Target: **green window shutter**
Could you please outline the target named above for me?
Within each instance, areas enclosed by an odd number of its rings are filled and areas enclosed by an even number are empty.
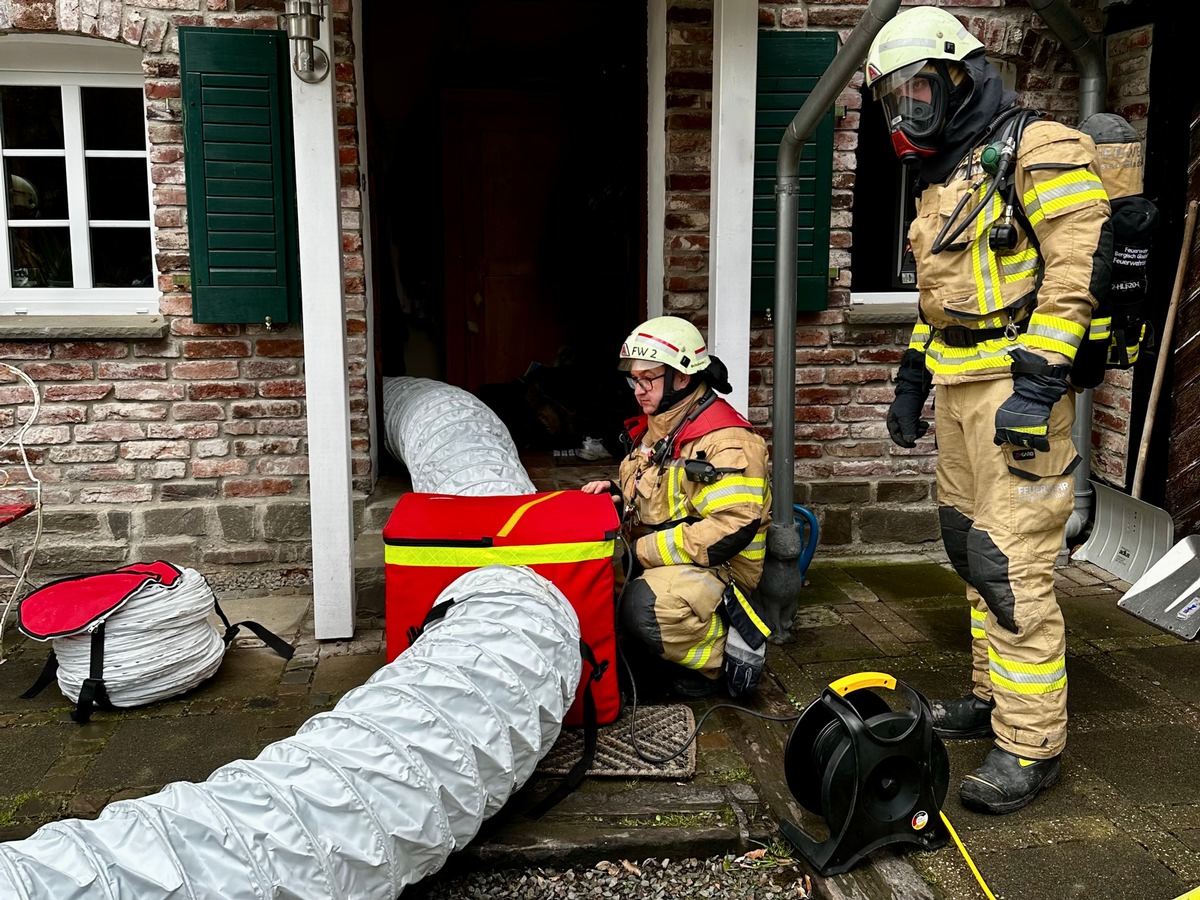
[[[276,325],[299,320],[299,266],[290,86],[287,65],[287,40],[283,32],[193,27],[179,28],[184,126],[185,169],[189,222],[193,319],[199,323],[262,323],[268,318]]]
[[[776,163],[782,135],[838,51],[838,39],[833,32],[759,31],[756,101],[751,306],[756,312],[774,307],[774,278],[776,227]],[[797,310],[820,311],[828,306],[830,225],[833,159],[833,110],[825,115],[803,146],[799,169],[797,272]]]

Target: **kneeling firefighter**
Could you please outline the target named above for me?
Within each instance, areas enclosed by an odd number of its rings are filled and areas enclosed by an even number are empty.
[[[672,690],[683,697],[703,697],[717,692],[723,679],[732,697],[751,692],[757,686],[765,660],[765,644],[770,632],[751,599],[762,573],[770,506],[766,444],[749,422],[714,392],[729,393],[726,367],[708,352],[700,330],[681,317],[661,316],[639,325],[622,344],[619,361],[643,414],[625,423],[630,451],[620,464],[618,482],[593,481],[582,488],[589,493],[612,492],[622,515],[635,558],[619,611],[622,635],[660,659],[673,663]]]
[[[918,166],[921,193],[909,236],[916,260],[920,316],[896,377],[896,396],[886,420],[894,442],[912,448],[929,427],[920,417],[932,385],[936,385],[937,488],[942,538],[954,570],[967,582],[973,662],[973,691],[965,697],[933,703],[935,730],[945,739],[994,736],[996,746],[960,787],[963,804],[992,813],[1015,811],[1058,780],[1066,737],[1067,691],[1064,620],[1054,593],[1054,569],[1074,501],[1072,471],[1080,462],[1071,438],[1077,382],[1068,381],[1073,362],[1094,342],[1103,354],[1109,343],[1108,326],[1098,330],[1092,311],[1109,289],[1112,248],[1110,209],[1091,137],[1018,106],[985,56],[984,45],[952,15],[937,7],[921,6],[902,11],[879,31],[868,53],[865,80],[884,108],[894,148],[902,160]]]

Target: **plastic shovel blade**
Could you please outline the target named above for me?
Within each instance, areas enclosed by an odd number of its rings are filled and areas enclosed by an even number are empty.
[[[1118,607],[1163,630],[1188,640],[1194,639],[1200,631],[1200,536],[1191,536],[1180,541],[1131,586],[1118,603]]]
[[[1174,523],[1166,511],[1095,481],[1090,481],[1095,491],[1094,523],[1087,541],[1072,554],[1072,559],[1089,562],[1132,584],[1138,580],[1171,549],[1174,538]]]

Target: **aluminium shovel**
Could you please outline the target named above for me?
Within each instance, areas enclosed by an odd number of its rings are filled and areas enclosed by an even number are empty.
[[[1071,555],[1074,560],[1089,562],[1132,584],[1119,605],[1160,627],[1166,627],[1143,612],[1140,604],[1147,601],[1144,593],[1155,584],[1161,585],[1152,595],[1182,587],[1164,579],[1168,572],[1160,570],[1153,577],[1148,573],[1173,550],[1174,524],[1169,512],[1140,499],[1155,414],[1165,375],[1176,315],[1186,273],[1197,216],[1197,201],[1191,201],[1188,207],[1181,250],[1147,409],[1130,495],[1092,480],[1095,496],[1092,530],[1087,540]],[[1170,554],[1175,561],[1188,551]],[[1197,561],[1197,574],[1193,580],[1200,580],[1200,561]],[[1142,598],[1135,613],[1133,605],[1140,594]],[[1162,606],[1171,606],[1172,595]]]

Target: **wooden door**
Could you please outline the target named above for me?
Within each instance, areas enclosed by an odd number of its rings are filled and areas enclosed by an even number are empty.
[[[562,102],[557,97],[509,92],[461,91],[443,95],[443,185],[444,191],[447,381],[473,391],[482,384],[508,382],[523,375],[533,361],[552,366],[565,335],[558,309],[570,299],[556,295],[547,276],[547,253],[554,244],[552,229],[569,228],[571,223],[556,220],[554,210],[565,184],[566,118]]]

